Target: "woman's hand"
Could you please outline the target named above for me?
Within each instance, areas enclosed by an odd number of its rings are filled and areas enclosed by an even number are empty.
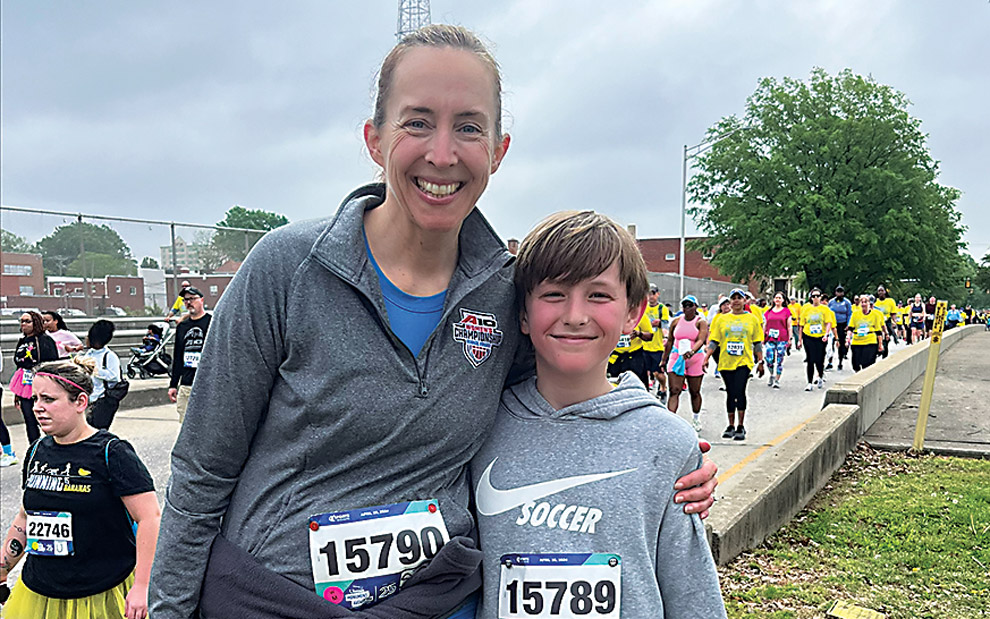
[[[689,514],[698,513],[703,520],[709,515],[709,510],[714,502],[714,491],[718,483],[716,476],[719,467],[705,455],[702,467],[678,479],[674,486],[676,490],[680,490],[674,497],[675,504],[685,503],[684,512]],[[710,450],[710,444],[700,440],[699,444],[703,453]]]
[[[125,599],[125,617],[128,619],[146,619],[148,612],[148,588],[146,584],[143,585],[135,582],[128,593]]]

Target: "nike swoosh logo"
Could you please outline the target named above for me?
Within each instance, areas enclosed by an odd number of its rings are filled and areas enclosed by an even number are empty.
[[[529,502],[543,498],[568,489],[633,472],[636,468],[609,473],[581,475],[563,478],[519,487],[514,489],[502,490],[493,487],[490,480],[491,471],[498,458],[494,458],[482,474],[476,488],[476,504],[478,513],[487,516],[493,516],[505,512]]]

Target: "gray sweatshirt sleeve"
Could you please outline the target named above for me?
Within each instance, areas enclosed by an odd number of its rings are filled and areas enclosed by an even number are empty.
[[[268,405],[269,395],[285,351],[286,301],[292,277],[302,258],[293,252],[292,235],[273,232],[258,242],[224,293],[211,322],[196,375],[187,414],[171,456],[171,476],[166,493],[149,590],[150,614],[158,619],[192,618],[198,603],[209,552],[250,449],[250,445]]]
[[[675,619],[699,617],[712,618],[726,618],[726,613],[720,590],[718,576],[701,518],[696,514],[685,514],[679,505],[673,503],[673,496],[671,493],[662,520],[658,540],[656,574],[663,603],[665,619]],[[679,474],[678,478],[701,467],[702,459],[696,446]]]

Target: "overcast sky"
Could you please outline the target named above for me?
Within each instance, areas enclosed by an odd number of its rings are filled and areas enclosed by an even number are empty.
[[[331,214],[349,190],[373,178],[376,169],[364,150],[360,127],[370,112],[375,71],[395,40],[398,1],[75,1],[2,0],[2,203],[21,207],[215,224],[233,204],[283,213],[292,221]],[[990,4],[985,0],[764,0],[661,0],[650,2],[555,0],[471,1],[433,0],[432,21],[466,25],[491,41],[504,75],[506,128],[512,135],[511,149],[479,205],[503,238],[521,238],[544,214],[564,208],[592,208],[638,226],[639,237],[679,236],[682,147],[703,141],[706,129],[723,116],[740,113],[761,76],[806,78],[816,65],[833,74],[847,67],[906,93],[941,166],[940,182],[962,190],[959,204],[971,252],[978,259],[990,249],[990,39]],[[115,225],[137,256],[156,256],[168,233],[143,226]],[[2,212],[3,227],[34,241],[50,232],[60,219]]]

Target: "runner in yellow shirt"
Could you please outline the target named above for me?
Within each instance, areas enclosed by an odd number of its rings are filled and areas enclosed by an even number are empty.
[[[623,371],[631,371],[642,381],[645,387],[649,387],[649,374],[646,357],[643,347],[644,343],[653,339],[653,328],[645,311],[635,329],[629,334],[622,334],[612,355],[609,359],[608,372],[609,376],[618,377]]]
[[[854,310],[848,326],[848,330],[852,337],[851,349],[853,370],[857,372],[874,364],[876,360],[879,348],[884,345],[877,334],[882,333],[884,326],[884,317],[882,312],[871,306],[868,295],[861,295],[859,304]]]
[[[811,302],[804,305],[800,314],[801,338],[798,342],[798,348],[804,347],[806,356],[806,370],[808,382],[805,391],[812,391],[815,384],[822,390],[824,386],[824,380],[825,336],[832,328],[833,315],[827,306],[821,304],[821,291],[817,288],[813,288],[810,294]],[[819,376],[818,381],[813,381],[816,368]]]
[[[887,357],[892,335],[894,339],[894,343],[897,343],[896,335],[893,334],[894,330],[893,326],[892,317],[896,310],[896,302],[891,298],[887,294],[886,288],[881,284],[877,289],[877,298],[873,305],[875,309],[877,309],[882,312],[884,316],[883,345],[879,353],[882,358]]]
[[[648,373],[656,384],[656,395],[665,406],[668,398],[666,382],[666,373],[661,365],[666,337],[666,329],[665,324],[669,326],[669,312],[665,305],[661,304],[659,298],[659,290],[656,284],[651,283],[649,288],[648,303],[644,314],[650,322],[652,334],[652,339],[643,343],[643,349]]]
[[[729,424],[721,437],[741,441],[747,437],[744,422],[747,405],[746,390],[752,368],[756,365],[758,376],[762,377],[764,373],[763,346],[764,333],[761,321],[752,313],[745,311],[745,293],[740,289],[733,289],[729,295],[731,312],[719,315],[710,332],[710,342],[704,362],[705,366],[717,349],[722,348],[717,366],[725,386],[727,400],[726,404]]]
[[[792,302],[788,304],[788,309],[790,310],[792,319],[792,340],[796,346],[800,347],[801,326],[800,325],[800,316],[802,305],[802,300],[795,298]],[[787,355],[790,355],[791,349],[791,342],[788,341]]]

